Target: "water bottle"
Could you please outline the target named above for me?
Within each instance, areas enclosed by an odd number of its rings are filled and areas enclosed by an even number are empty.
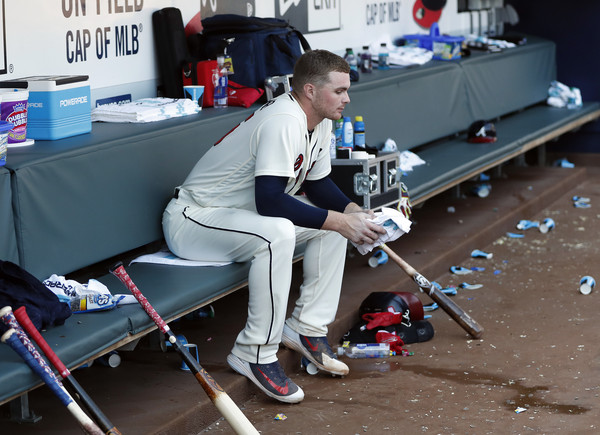
[[[365,127],[362,116],[356,116],[353,128],[354,130],[354,148],[366,148],[365,133]]]
[[[354,143],[353,126],[350,117],[343,117],[342,138],[342,147],[349,148],[353,148]]]
[[[335,134],[332,132],[331,134],[329,151],[330,153],[330,157],[331,159],[335,159],[337,157],[337,153],[336,138]]]
[[[352,48],[346,48],[346,52],[344,56],[344,58],[348,63],[350,67],[351,70],[358,72],[358,62],[357,58],[354,53]]]
[[[364,46],[362,47],[363,51],[360,56],[361,60],[361,72],[366,73],[371,73],[372,71],[372,56],[369,50],[369,46]]]
[[[214,98],[214,108],[226,108],[228,104],[227,100],[228,96],[227,92],[228,84],[228,79],[227,70],[225,66],[225,60],[224,56],[217,56],[217,68],[213,70]]]
[[[382,70],[387,69],[389,69],[389,52],[386,43],[381,43],[379,52],[378,57],[378,69]]]
[[[338,348],[338,356],[344,355],[350,358],[385,358],[390,356],[394,353],[390,351],[389,343],[371,343],[351,344],[345,343],[343,346]]]
[[[335,130],[334,128],[335,134],[336,144],[336,148],[342,147],[342,143],[343,123],[343,118],[342,118],[335,120]]]

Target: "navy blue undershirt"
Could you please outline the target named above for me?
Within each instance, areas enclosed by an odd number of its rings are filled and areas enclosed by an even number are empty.
[[[321,229],[327,217],[328,210],[342,212],[351,201],[333,182],[329,177],[313,181],[305,181],[302,186],[307,197],[316,207],[311,206],[284,192],[289,178],[274,176],[257,176],[255,180],[255,201],[258,213],[265,216],[280,217],[286,218],[296,225],[310,228]]]

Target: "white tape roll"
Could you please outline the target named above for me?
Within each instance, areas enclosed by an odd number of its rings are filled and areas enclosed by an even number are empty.
[[[367,159],[369,158],[369,154],[365,151],[352,151],[351,156],[352,159]]]

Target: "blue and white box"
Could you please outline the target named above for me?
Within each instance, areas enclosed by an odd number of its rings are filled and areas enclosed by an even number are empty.
[[[88,75],[53,75],[51,76],[33,76],[0,82],[0,88],[28,89],[29,93],[27,129],[27,137],[32,139],[47,140],[54,140],[91,132],[92,127],[91,120],[91,102],[89,80]]]

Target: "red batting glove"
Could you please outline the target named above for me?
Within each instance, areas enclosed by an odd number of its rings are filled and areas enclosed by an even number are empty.
[[[377,327],[384,326],[388,326],[402,323],[402,313],[381,312],[379,313],[367,313],[363,314],[362,319],[369,322],[366,326],[366,329],[371,330]]]

